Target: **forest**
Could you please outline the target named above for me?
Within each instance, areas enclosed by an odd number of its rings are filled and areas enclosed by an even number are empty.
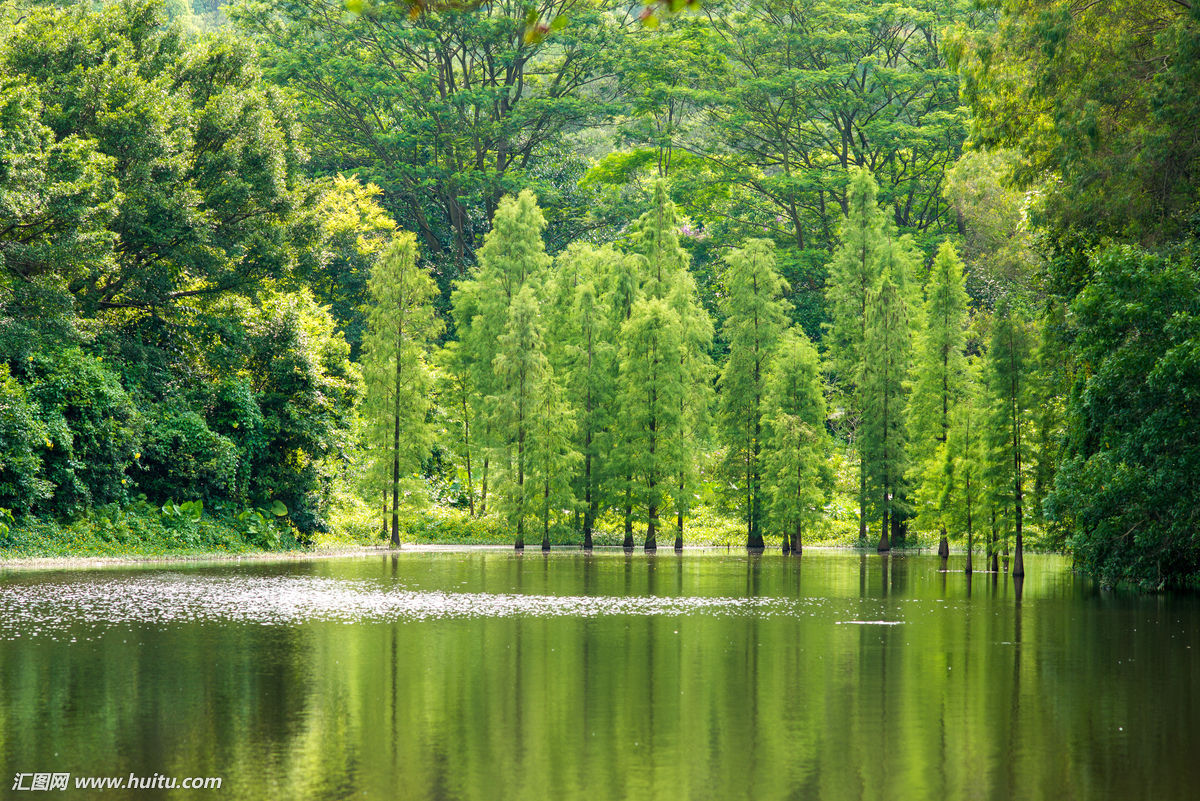
[[[964,550],[973,569],[1023,573],[1025,549],[1063,550],[1100,581],[1157,590],[1200,583],[1200,159],[1200,9],[1188,0],[907,0],[656,0],[647,5],[600,0],[233,0],[131,0],[77,4],[0,0],[0,555],[296,548],[335,542],[431,541],[654,548],[713,542],[799,554],[807,543]]]

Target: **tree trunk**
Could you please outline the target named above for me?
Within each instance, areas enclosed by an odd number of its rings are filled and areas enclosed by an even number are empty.
[[[991,511],[991,528],[989,538],[989,546],[988,551],[990,558],[990,570],[994,573],[998,573],[999,569],[998,552],[996,546],[997,541],[996,518],[996,513],[994,507]]]
[[[624,535],[623,548],[627,550],[632,550],[634,546],[633,534],[632,505],[632,499],[631,490],[628,485],[632,480],[632,476],[627,476],[627,483],[624,513]]]
[[[944,562],[948,559],[949,552],[948,539],[947,533],[944,524],[941,528],[941,535],[938,548],[938,554]]]
[[[969,576],[973,571],[973,541],[972,518],[972,512],[970,500],[970,479],[968,475],[966,484],[967,504],[967,543],[968,547],[966,556],[965,573]]]
[[[585,508],[583,522],[584,550],[593,550],[593,530],[594,521],[592,505],[591,468],[591,433],[589,429],[586,436],[585,471],[584,483],[585,501]]]
[[[800,555],[802,552],[802,521],[798,518],[796,522],[794,531],[792,536],[791,551],[792,555]]]
[[[882,525],[881,528],[881,537],[877,549],[881,553],[890,551],[889,532],[889,526],[890,522],[889,517],[889,504],[886,490],[884,491]]]
[[[548,531],[549,527],[550,509],[549,511],[550,481],[548,475],[544,482],[543,501],[543,535],[541,548],[544,553],[550,551],[550,544]]]
[[[867,499],[866,480],[866,467],[860,450],[860,476],[859,499],[859,538],[861,543],[866,544],[868,538],[867,529],[866,506]]]
[[[656,538],[657,520],[657,515],[658,509],[656,504],[650,503],[648,507],[648,519],[646,541],[645,539],[644,550],[649,551],[655,551],[657,548]]]
[[[677,511],[677,530],[674,545],[674,550],[677,552],[682,552],[683,548],[684,515],[682,511]]]

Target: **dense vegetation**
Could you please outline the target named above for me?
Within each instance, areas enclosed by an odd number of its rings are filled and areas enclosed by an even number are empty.
[[[1081,566],[1107,580],[1167,587],[1200,576],[1197,513],[1200,272],[1196,266],[1200,12],[1184,1],[1076,5],[1060,0],[879,4],[856,0],[709,2],[684,14],[658,3],[654,16],[601,0],[455,5],[294,0],[214,7],[127,0],[97,8],[0,3],[0,544],[17,553],[59,529],[109,541],[130,530],[187,547],[273,547],[341,536],[435,536],[442,520],[478,538],[656,546],[666,537],[681,548],[697,518],[758,548],[771,540],[799,553],[806,537],[842,535],[884,550],[904,542],[982,544],[986,567],[1023,573],[1023,545],[1072,548]]]

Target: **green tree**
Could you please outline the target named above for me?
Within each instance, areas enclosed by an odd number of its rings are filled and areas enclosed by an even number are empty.
[[[1070,532],[1070,543],[1081,566],[1106,583],[1128,582],[1150,588],[1189,585],[1200,572],[1200,529],[1197,525],[1200,503],[1195,478],[1200,461],[1200,423],[1195,412],[1200,384],[1200,270],[1193,258],[1157,255],[1131,246],[1113,246],[1097,254],[1092,267],[1096,276],[1071,306],[1079,331],[1077,343],[1079,368],[1069,395],[1064,457],[1046,511]]]
[[[479,262],[470,279],[460,282],[453,293],[453,314],[464,360],[469,366],[475,397],[481,401],[474,411],[477,417],[474,427],[483,455],[480,477],[479,515],[486,514],[489,485],[489,470],[492,454],[495,450],[494,431],[495,406],[491,400],[500,396],[499,377],[494,367],[500,339],[509,321],[509,312],[513,300],[530,281],[541,283],[551,259],[545,252],[542,236],[546,222],[533,193],[527,190],[516,197],[508,196],[502,199],[493,220],[493,226],[479,252]]]
[[[997,471],[997,479],[992,486],[997,503],[1015,534],[1015,552],[1012,574],[1015,578],[1024,577],[1023,552],[1024,474],[1028,467],[1029,440],[1031,431],[1029,374],[1032,342],[1029,324],[1003,299],[996,310],[986,356],[985,371],[990,393],[988,424],[991,452]],[[1007,558],[1007,536],[1005,536],[1005,553]]]
[[[674,547],[677,552],[683,549],[684,521],[689,511],[699,475],[699,463],[708,435],[710,410],[712,406],[714,365],[709,355],[713,340],[714,330],[712,320],[699,301],[696,282],[686,269],[678,274],[668,302],[680,319],[682,329],[680,361],[684,391],[680,396],[681,444],[684,453],[679,460],[678,480],[673,492],[676,515],[676,535]]]
[[[373,4],[362,13],[348,14],[343,0],[292,0],[284,4],[248,1],[233,8],[235,22],[260,42],[267,75],[294,94],[312,157],[311,169],[322,173],[353,172],[384,189],[383,204],[404,228],[417,233],[424,251],[447,280],[466,275],[504,194],[532,187],[564,208],[563,220],[570,220],[575,161],[563,156],[566,136],[603,116],[608,105],[588,88],[613,71],[621,31],[593,0],[540,0],[531,5],[513,0],[494,0],[462,6],[410,6],[394,3]],[[541,39],[526,38],[527,17],[570,17],[574,25]],[[568,224],[561,241],[573,238]]]
[[[962,264],[953,246],[946,241],[939,249],[926,287],[925,314],[926,324],[917,339],[913,389],[909,409],[909,455],[912,463],[910,483],[919,485],[916,494],[916,506],[921,509],[931,502],[937,505],[944,493],[939,471],[930,465],[946,464],[947,454],[938,450],[947,442],[953,411],[963,392],[968,297],[965,290]],[[949,547],[946,529],[942,524],[938,552],[944,558],[948,557]],[[936,517],[941,520],[943,510],[939,509]]]
[[[764,399],[768,366],[776,345],[785,326],[788,304],[779,297],[787,286],[776,270],[772,242],[754,238],[726,256],[727,268],[723,277],[722,312],[726,315],[722,333],[729,344],[729,356],[719,381],[722,438],[726,446],[725,467],[743,507],[747,531],[747,548],[763,548],[762,526],[763,506],[762,460]]]
[[[870,172],[862,169],[852,171],[847,200],[848,209],[840,227],[839,244],[829,264],[826,302],[829,318],[823,341],[837,399],[841,407],[841,423],[852,446],[857,449],[859,462],[859,540],[865,542],[867,537],[867,464],[861,439],[862,413],[861,388],[863,384],[870,303],[881,276],[880,253],[891,230],[877,202],[877,186]]]
[[[574,448],[576,429],[575,412],[557,378],[551,369],[535,387],[529,436],[529,482],[539,495],[537,506],[542,525],[542,551],[550,551],[550,518],[553,510],[573,507],[575,502],[571,480],[580,456]]]
[[[912,269],[913,257],[909,244],[903,240],[893,240],[886,244],[881,254],[882,272],[878,286],[869,298],[862,389],[863,418],[862,431],[862,457],[869,486],[874,490],[882,523],[878,551],[888,551],[897,532],[895,519],[904,511],[904,476],[908,467],[906,426],[907,386],[911,369],[911,318],[913,309],[906,291],[908,272]]]
[[[432,378],[426,361],[433,341],[443,325],[434,313],[432,303],[437,293],[436,284],[427,271],[418,265],[415,236],[406,232],[396,235],[373,269],[367,286],[372,301],[364,347],[364,375],[367,391],[364,411],[369,418],[372,444],[380,474],[391,478],[384,486],[390,491],[391,544],[399,548],[399,513],[402,467],[411,470],[419,468],[428,454],[433,437],[428,418]]]
[[[681,352],[683,331],[679,317],[663,299],[649,298],[635,303],[630,318],[621,329],[619,407],[618,425],[627,433],[621,443],[622,472],[631,477],[628,490],[634,502],[645,506],[647,523],[645,550],[656,550],[660,511],[668,494],[672,477],[680,474],[682,462],[689,456],[683,444],[684,422],[681,412],[685,381]]]
[[[981,392],[978,359],[971,359],[965,367],[962,395],[951,416],[952,424],[946,444],[942,448],[944,461],[942,472],[945,477],[944,493],[936,507],[944,524],[965,532],[966,550],[965,572],[970,573],[974,570],[974,537],[975,525],[983,510],[983,502],[987,495],[985,464],[987,460],[985,429],[986,415]]]
[[[496,412],[493,438],[498,460],[504,468],[504,479],[500,485],[500,504],[507,521],[516,528],[515,549],[524,550],[525,518],[534,510],[532,493],[527,480],[530,470],[531,434],[538,422],[536,418],[540,402],[544,408],[552,394],[545,385],[553,380],[545,349],[543,327],[534,290],[525,285],[518,291],[509,307],[506,325],[499,339],[494,364],[497,380],[495,402]]]
[[[767,378],[763,420],[765,484],[770,500],[770,521],[782,533],[784,553],[801,553],[803,529],[819,518],[832,489],[832,474],[828,459],[830,444],[826,427],[827,411],[819,359],[816,350],[802,330],[791,328],[782,334],[771,362]]]

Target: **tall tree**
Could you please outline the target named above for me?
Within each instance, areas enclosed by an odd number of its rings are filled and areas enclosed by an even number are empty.
[[[550,551],[550,521],[552,512],[575,506],[571,480],[580,455],[574,448],[576,429],[575,411],[552,367],[535,386],[528,446],[529,481],[538,497],[535,504],[542,524],[541,550]]]
[[[894,520],[903,510],[904,477],[908,466],[906,427],[907,386],[911,368],[911,324],[912,306],[906,291],[907,275],[912,269],[912,254],[905,240],[891,240],[882,250],[882,273],[877,289],[871,294],[868,310],[862,392],[863,414],[862,435],[862,456],[869,485],[874,491],[882,525],[878,551],[888,551],[895,533]]]
[[[506,325],[499,339],[494,365],[497,378],[496,413],[493,434],[493,446],[496,450],[496,457],[506,470],[499,488],[503,512],[509,523],[515,527],[515,549],[524,550],[525,519],[534,508],[529,482],[531,434],[536,424],[540,401],[543,408],[552,394],[545,385],[553,380],[545,349],[543,329],[533,288],[525,285],[515,296],[509,308]]]
[[[678,316],[682,327],[680,361],[684,391],[680,396],[681,442],[684,453],[680,458],[677,482],[673,489],[676,517],[675,551],[682,551],[685,518],[689,511],[699,473],[699,463],[709,432],[709,416],[712,405],[714,365],[709,355],[714,333],[712,320],[699,301],[696,283],[689,271],[683,270],[677,276],[667,302]]]
[[[447,280],[465,275],[505,192],[533,186],[569,206],[574,178],[561,144],[570,133],[602,119],[607,109],[603,78],[613,73],[621,34],[621,15],[606,14],[593,0],[492,0],[464,5],[380,3],[350,15],[343,0],[295,0],[282,4],[250,1],[237,5],[233,18],[260,42],[268,76],[294,92],[312,158],[312,170],[354,172],[384,189],[383,203],[403,226],[416,232]],[[571,28],[543,37],[526,37],[528,15],[538,18],[571,17]]]
[[[921,508],[930,503],[940,506],[944,486],[938,476],[945,472],[930,466],[946,464],[947,455],[938,451],[948,440],[953,410],[963,392],[968,297],[965,290],[962,264],[952,244],[945,242],[938,251],[926,288],[925,325],[918,335],[914,371],[914,383],[909,411],[909,453],[912,464],[910,483],[919,484],[916,494],[916,507]],[[947,558],[949,550],[947,532],[941,525],[938,555]],[[936,516],[940,521],[943,510],[939,508]]]
[[[947,442],[942,449],[949,469],[942,472],[947,476],[943,496],[937,508],[943,522],[966,532],[966,572],[971,573],[974,568],[974,533],[976,524],[984,512],[983,502],[987,494],[985,465],[987,458],[984,426],[986,419],[981,390],[978,359],[973,359],[966,366],[961,397],[951,416],[952,423]]]
[[[826,427],[827,411],[818,353],[801,329],[791,328],[782,335],[772,359],[767,379],[763,421],[765,432],[764,452],[765,484],[770,500],[770,521],[782,533],[784,553],[801,553],[803,528],[819,518],[832,486],[832,474],[828,460],[830,444]]]
[[[882,184],[884,197],[895,224],[910,231],[942,231],[951,220],[940,190],[945,171],[955,161],[966,134],[966,119],[958,98],[957,77],[941,53],[942,30],[955,22],[975,27],[967,5],[939,0],[919,0],[901,5],[842,0],[751,0],[727,5],[712,15],[728,64],[726,86],[710,106],[706,126],[698,126],[688,145],[719,167],[724,179],[742,187],[768,209],[767,224],[799,249],[822,249],[833,245],[837,215],[851,213],[853,186],[847,187],[846,172],[855,166],[871,170]]]
[[[399,548],[399,504],[402,466],[406,469],[418,468],[427,455],[432,438],[431,428],[427,420],[432,379],[426,360],[433,339],[441,331],[442,323],[435,315],[432,303],[437,294],[436,284],[427,271],[418,266],[415,237],[406,231],[396,235],[375,266],[368,283],[368,291],[372,302],[364,344],[363,372],[367,387],[366,412],[371,424],[373,450],[381,473],[390,477],[391,513],[391,545]]]
[[[997,307],[993,321],[985,367],[991,398],[988,421],[992,455],[998,470],[1002,469],[1006,480],[997,482],[992,488],[1015,533],[1015,551],[1012,573],[1014,577],[1024,577],[1023,553],[1024,477],[1028,461],[1029,438],[1031,433],[1029,376],[1032,341],[1029,325],[1005,298]]]
[[[787,286],[776,270],[772,241],[763,239],[752,239],[726,257],[727,268],[724,274],[721,310],[726,316],[722,332],[729,343],[729,356],[719,380],[721,432],[726,448],[725,467],[742,504],[747,534],[747,548],[763,548],[761,527],[763,510],[762,461],[762,439],[763,407],[768,365],[786,322],[789,305],[780,297]]]
[[[480,476],[479,515],[486,513],[491,459],[495,444],[493,440],[495,408],[490,399],[500,396],[499,378],[494,368],[500,338],[508,323],[510,305],[516,296],[531,280],[540,283],[551,260],[545,251],[542,236],[546,223],[533,192],[526,190],[516,197],[508,196],[502,199],[479,254],[479,264],[470,278],[459,283],[453,295],[453,312],[462,352],[461,357],[469,366],[475,397],[482,401],[475,410],[478,417],[473,427],[483,452]]]
[[[606,446],[606,437],[613,418],[616,371],[616,350],[604,306],[603,285],[607,277],[624,258],[610,247],[598,249],[583,244],[574,244],[557,259],[558,268],[555,277],[556,340],[561,351],[565,383],[569,398],[578,411],[574,447],[582,457],[579,471],[575,478],[576,499],[582,509],[584,549],[592,549],[594,525],[602,506],[603,477],[608,467],[609,450]]]
[[[656,550],[660,512],[669,493],[671,478],[680,474],[682,461],[689,456],[683,446],[682,396],[685,391],[685,377],[680,356],[683,332],[680,318],[663,299],[650,298],[636,302],[630,318],[621,330],[620,373],[620,415],[618,424],[626,432],[621,455],[624,473],[632,477],[629,489],[632,499],[646,508],[646,550]]]
[[[823,341],[837,399],[841,409],[841,423],[851,444],[858,452],[859,468],[859,540],[865,542],[867,538],[867,468],[861,440],[862,409],[861,388],[863,380],[870,300],[880,279],[880,254],[891,229],[877,202],[877,184],[868,169],[852,170],[847,199],[847,210],[840,227],[840,243],[829,264],[826,301],[830,321]]]

